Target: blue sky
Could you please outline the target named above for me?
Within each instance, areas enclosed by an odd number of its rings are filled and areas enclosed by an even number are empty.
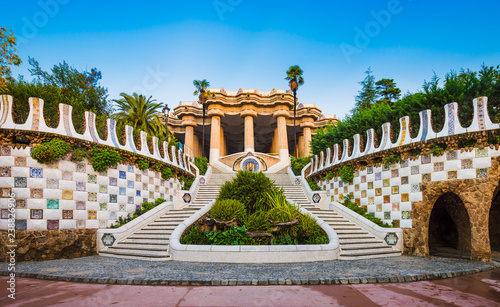
[[[306,103],[315,103],[326,114],[335,114],[342,119],[352,108],[366,70],[370,65],[377,80],[383,78],[393,78],[403,93],[418,91],[425,80],[429,80],[434,72],[441,77],[451,70],[466,68],[478,70],[482,64],[500,65],[500,48],[498,14],[500,7],[499,1],[423,1],[418,0],[350,1],[253,1],[247,0],[165,1],[112,1],[42,0],[38,1],[4,1],[1,26],[12,29],[17,37],[19,54],[24,62],[21,67],[13,69],[15,75],[22,74],[29,78],[28,56],[35,57],[46,71],[63,60],[81,70],[96,67],[102,71],[103,77],[101,83],[109,89],[109,99],[119,98],[119,93],[137,91],[176,107],[181,100],[194,100],[192,79],[208,79],[213,87],[235,90],[239,88],[256,88],[263,90],[286,87],[285,72],[290,65],[300,65],[304,72],[305,83],[299,90],[299,101]]]

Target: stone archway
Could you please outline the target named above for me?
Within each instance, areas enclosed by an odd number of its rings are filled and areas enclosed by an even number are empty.
[[[492,258],[498,262],[500,259],[500,192],[500,184],[494,192],[490,210],[489,213],[489,231],[490,245],[492,253]]]
[[[428,242],[430,255],[465,258],[470,258],[471,254],[471,231],[469,215],[461,199],[455,193],[449,192],[440,196],[435,203],[432,210],[429,221]]]

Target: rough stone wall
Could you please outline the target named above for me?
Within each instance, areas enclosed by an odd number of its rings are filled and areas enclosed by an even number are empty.
[[[494,193],[499,184],[500,176],[500,161],[499,157],[492,157],[491,166],[488,173],[488,177],[472,179],[440,181],[435,182],[423,183],[421,187],[423,196],[422,201],[412,203],[413,211],[412,209],[413,228],[409,229],[404,229],[404,249],[407,254],[419,256],[425,256],[429,255],[428,239],[429,227],[429,222],[432,209],[436,202],[443,194],[451,192],[457,195],[462,201],[466,209],[470,219],[471,241],[471,258],[474,260],[491,261],[491,255],[489,235],[489,215]]]
[[[96,240],[97,229],[65,229],[63,230],[47,230],[41,231],[33,230],[16,230],[15,244],[17,245],[16,252],[16,262],[25,261],[38,261],[65,258],[72,258],[97,255]],[[9,250],[6,230],[0,230],[0,262],[7,262],[9,259],[7,253]]]

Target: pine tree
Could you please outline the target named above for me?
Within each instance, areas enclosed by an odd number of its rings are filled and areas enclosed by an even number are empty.
[[[365,73],[367,75],[363,81],[358,83],[362,85],[362,89],[358,92],[360,93],[356,96],[356,102],[355,107],[352,112],[354,113],[366,109],[370,109],[371,105],[375,103],[378,96],[377,90],[375,86],[375,78],[372,74],[371,66],[369,67]]]

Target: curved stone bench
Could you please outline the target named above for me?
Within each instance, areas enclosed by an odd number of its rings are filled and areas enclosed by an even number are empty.
[[[307,245],[246,245],[232,246],[210,245],[185,245],[180,243],[180,239],[184,231],[210,210],[215,201],[212,201],[204,207],[176,227],[170,238],[170,252],[172,260],[192,262],[208,262],[213,263],[217,262],[234,263],[282,263],[307,262],[333,260],[338,259],[340,250],[338,237],[334,230],[325,222],[301,207],[300,209],[301,213],[310,215],[317,221],[319,226],[326,232],[330,241],[329,244]]]

